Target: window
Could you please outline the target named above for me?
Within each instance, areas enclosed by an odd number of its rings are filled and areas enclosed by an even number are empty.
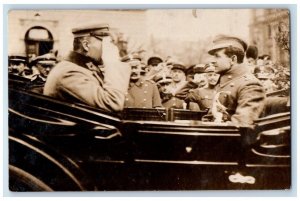
[[[36,26],[38,27],[33,27],[28,30],[25,36],[26,52],[28,57],[30,58],[48,53],[52,48],[53,50],[53,46],[54,40],[53,42],[53,37],[50,31],[43,27]]]

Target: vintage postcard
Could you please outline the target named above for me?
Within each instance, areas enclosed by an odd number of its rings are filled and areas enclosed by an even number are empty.
[[[290,11],[286,9],[165,9],[25,10],[9,10],[8,15],[8,67],[9,159],[9,190],[13,192],[58,191],[130,191],[203,190],[282,190],[291,189],[291,116],[290,95],[291,55],[290,40],[291,32]]]

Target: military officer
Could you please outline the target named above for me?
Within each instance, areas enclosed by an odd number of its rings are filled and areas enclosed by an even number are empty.
[[[205,76],[206,74],[208,84],[207,87],[198,88],[190,91],[185,100],[188,103],[193,102],[197,103],[201,111],[202,110],[208,110],[211,108],[212,104],[213,97],[215,96],[216,92],[216,86],[219,80],[220,75],[216,73],[215,72],[215,67],[211,65],[207,65],[205,71]]]
[[[42,55],[34,58],[31,62],[30,64],[33,72],[32,79],[37,79],[37,76],[38,77],[45,82],[48,75],[52,68],[55,66],[56,62],[56,58],[53,54],[49,53]],[[36,78],[34,78],[35,76]]]
[[[126,94],[125,99],[125,103],[124,107],[129,108],[153,108],[162,107],[161,100],[158,89],[157,85],[153,82],[148,80],[144,80],[141,74],[142,69],[141,68],[141,58],[136,54],[131,54],[122,58],[123,63],[124,62],[128,62],[131,67],[132,70],[130,78],[129,88],[127,93]]]
[[[73,46],[73,50],[68,56],[66,60],[60,62],[52,69],[47,78],[44,89],[44,94],[52,97],[71,102],[79,102],[87,104],[91,106],[100,108],[104,110],[117,112],[123,110],[125,99],[125,94],[128,88],[130,73],[131,71],[129,65],[120,61],[119,52],[118,47],[113,43],[108,24],[97,24],[78,27],[73,29],[72,32],[74,36]],[[100,69],[102,65],[104,72],[104,75]]]
[[[31,81],[29,85],[29,90],[30,90],[37,93],[43,93],[43,88],[46,81],[48,75],[52,68],[55,66],[56,62],[56,58],[53,54],[49,53],[43,55],[35,57],[30,63],[31,68],[32,70],[32,74],[29,76],[27,76]]]
[[[254,120],[258,118],[263,111],[265,99],[265,92],[263,87],[259,81],[254,75],[250,73],[243,61],[247,45],[244,41],[239,38],[230,36],[221,35],[216,37],[211,48],[208,52],[209,54],[214,56],[216,63],[216,73],[220,73],[220,83],[217,87],[217,92],[223,92],[228,95],[225,106],[231,119],[231,123],[238,126],[248,126],[252,124]]]
[[[8,72],[19,76],[26,77],[26,70],[30,70],[29,69],[27,66],[27,57],[24,55],[13,55],[9,56],[9,65]]]

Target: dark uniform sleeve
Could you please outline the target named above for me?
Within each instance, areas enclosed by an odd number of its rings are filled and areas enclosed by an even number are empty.
[[[187,96],[190,90],[195,89],[199,86],[198,85],[190,81],[188,82],[175,94],[176,98],[182,99],[184,100]]]
[[[238,92],[237,107],[235,112],[236,113],[231,116],[231,121],[235,124],[239,125],[240,126],[248,126],[252,124],[255,119],[259,118],[262,112],[264,107],[265,97],[265,92],[263,88],[260,83],[253,81],[249,81],[244,84],[244,85],[240,87]]]
[[[153,108],[158,107],[163,107],[162,104],[162,102],[158,88],[156,84],[153,84]]]

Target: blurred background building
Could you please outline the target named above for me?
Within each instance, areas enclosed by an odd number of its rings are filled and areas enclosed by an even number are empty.
[[[169,56],[174,57],[181,61],[187,65],[204,62],[207,50],[213,37],[218,34],[229,34],[238,36],[249,42],[257,45],[259,50],[259,54],[269,54],[275,59],[279,58],[280,62],[288,60],[281,49],[277,47],[273,37],[279,22],[283,20],[289,21],[287,10],[273,10],[227,9],[166,9],[162,10],[156,9],[150,9],[148,10],[14,10],[10,11],[8,21],[8,54],[24,53],[31,57],[33,57],[47,53],[50,51],[57,53],[59,57],[65,56],[72,48],[72,43],[73,37],[71,31],[72,28],[87,23],[108,23],[113,30],[126,38],[129,51],[146,50],[146,57],[154,54],[159,55],[166,59]]]
[[[285,66],[289,66],[290,62],[290,58],[289,47],[283,47],[277,39],[280,30],[280,23],[287,27],[287,35],[285,36],[288,43],[289,43],[289,33],[290,27],[289,11],[285,9],[255,9],[251,11],[251,21],[249,29],[250,33],[250,42],[257,46],[259,51],[259,55],[267,54],[271,56],[271,60],[275,63],[280,63]]]

